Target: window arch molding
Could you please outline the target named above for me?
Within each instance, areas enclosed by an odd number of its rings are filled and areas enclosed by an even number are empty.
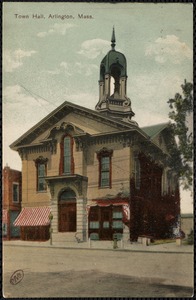
[[[62,136],[60,144],[60,159],[59,174],[61,175],[65,174],[70,175],[74,174],[74,166],[73,149],[74,141],[73,137],[69,134],[68,135],[67,133]]]

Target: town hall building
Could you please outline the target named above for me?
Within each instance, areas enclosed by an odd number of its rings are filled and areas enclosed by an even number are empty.
[[[126,57],[121,53],[115,50],[115,33],[113,29],[111,44],[111,49],[102,60],[100,66],[99,89],[99,99],[94,111],[66,101],[24,134],[11,145],[11,149],[18,151],[22,161],[22,210],[14,224],[21,227],[21,238],[25,240],[49,240],[49,224],[52,228],[54,241],[76,239],[84,242],[89,238],[99,240],[112,240],[116,234],[120,240],[125,233],[132,241],[136,241],[139,236],[150,236],[156,238],[169,237],[180,213],[180,205],[178,185],[178,179],[169,164],[169,144],[175,142],[167,123],[140,128],[132,119],[134,115],[131,102],[127,95],[127,66]],[[110,83],[114,81],[114,88]]]

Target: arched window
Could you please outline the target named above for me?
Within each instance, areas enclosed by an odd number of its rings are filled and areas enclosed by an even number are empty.
[[[60,196],[59,200],[61,201],[62,200],[66,200],[75,199],[76,197],[76,196],[75,192],[71,189],[67,189],[61,193]]]
[[[73,151],[73,139],[71,136],[67,135],[63,137],[61,143],[61,150],[60,167],[60,175],[65,174],[73,174],[74,172],[74,168]]]

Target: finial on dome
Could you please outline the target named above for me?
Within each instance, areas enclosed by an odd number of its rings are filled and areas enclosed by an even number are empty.
[[[112,50],[115,50],[116,41],[115,36],[115,30],[113,25],[113,30],[112,34],[111,43]]]

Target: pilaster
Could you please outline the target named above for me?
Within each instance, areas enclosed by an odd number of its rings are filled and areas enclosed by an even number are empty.
[[[83,197],[79,197],[77,200],[77,237],[81,239],[79,240],[85,241],[86,239],[86,234],[87,236],[86,229],[87,231],[86,224],[86,207],[87,201]]]
[[[51,209],[53,217],[52,222],[52,227],[53,233],[58,233],[58,200],[55,198],[53,198],[51,202]]]
[[[110,76],[111,75],[107,74],[105,76],[105,95],[108,95],[109,97],[110,93]]]

